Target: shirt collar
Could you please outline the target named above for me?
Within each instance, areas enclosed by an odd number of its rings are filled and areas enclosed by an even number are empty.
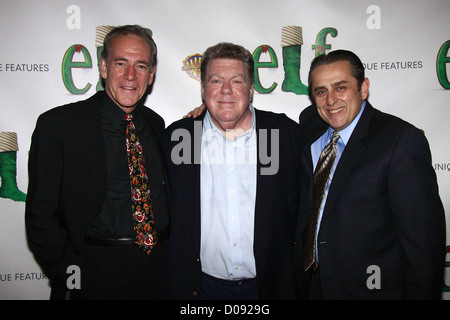
[[[119,130],[123,124],[123,121],[126,114],[123,110],[116,105],[106,92],[104,96],[103,95],[102,105],[100,109],[101,115],[111,123],[114,129]],[[134,116],[133,121],[137,127],[140,127],[140,108],[138,104],[131,114]]]
[[[207,111],[204,118],[203,128],[203,132],[210,132],[216,134],[217,134],[223,137],[223,139],[226,139],[224,133],[212,122],[210,114],[208,110]],[[245,132],[238,136],[237,136],[235,140],[239,140],[243,138],[246,140],[250,139],[253,135],[255,131],[256,127],[256,115],[255,110],[252,104],[250,102],[249,107],[248,107],[252,114],[251,124],[249,129]]]

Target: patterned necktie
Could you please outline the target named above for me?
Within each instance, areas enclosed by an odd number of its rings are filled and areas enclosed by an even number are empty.
[[[126,132],[126,145],[128,156],[128,162],[130,178],[132,206],[132,210],[134,225],[134,229],[137,234],[137,243],[148,255],[157,243],[157,237],[152,206],[151,193],[149,188],[148,177],[146,173],[144,157],[142,147],[137,136],[132,114],[128,114],[123,118],[128,122]]]
[[[334,161],[336,157],[337,149],[337,142],[340,136],[338,132],[333,132],[331,140],[324,148],[319,158],[314,175],[313,212],[305,231],[303,241],[303,261],[305,272],[313,265],[313,270],[316,270],[318,266],[316,259],[316,235],[318,224],[318,219],[321,205]]]

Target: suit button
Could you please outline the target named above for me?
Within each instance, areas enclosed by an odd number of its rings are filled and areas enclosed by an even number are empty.
[[[200,258],[197,258],[196,261],[199,262],[200,262]]]
[[[194,296],[198,296],[198,292],[195,291],[191,294]]]

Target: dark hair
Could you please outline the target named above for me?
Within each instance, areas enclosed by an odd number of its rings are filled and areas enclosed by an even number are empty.
[[[254,62],[252,54],[248,50],[243,47],[239,45],[224,42],[208,48],[204,53],[202,57],[201,66],[201,82],[203,86],[205,80],[203,75],[206,75],[206,70],[209,64],[212,60],[219,59],[234,59],[239,60],[245,63],[247,68],[248,73],[250,80],[250,84],[253,85],[254,81]]]
[[[152,68],[156,65],[157,55],[157,47],[152,37],[152,33],[150,29],[144,28],[138,25],[126,25],[122,26],[116,27],[108,33],[105,37],[103,46],[103,50],[101,56],[108,63],[109,56],[111,49],[112,42],[116,37],[120,35],[124,35],[133,34],[142,38],[149,46],[151,55],[151,59],[150,63]]]
[[[358,90],[360,90],[365,78],[365,72],[364,67],[361,61],[357,55],[350,51],[346,50],[336,50],[325,54],[317,56],[312,62],[310,67],[308,79],[309,93],[311,100],[313,100],[312,87],[312,74],[315,69],[320,66],[329,64],[340,61],[349,61],[352,72],[353,77],[356,78],[357,82]]]

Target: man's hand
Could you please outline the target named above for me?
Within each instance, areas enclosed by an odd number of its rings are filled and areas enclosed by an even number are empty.
[[[205,105],[203,103],[202,105],[194,109],[187,114],[182,117],[184,118],[188,118],[193,117],[194,119],[200,115],[204,110],[205,109]]]

